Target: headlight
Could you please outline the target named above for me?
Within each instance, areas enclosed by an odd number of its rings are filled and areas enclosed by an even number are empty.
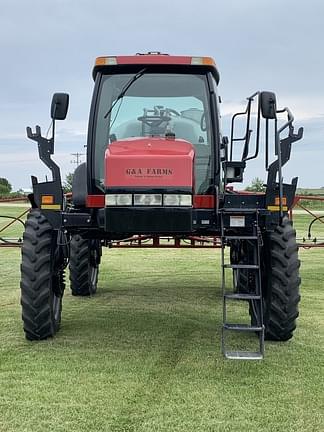
[[[160,194],[135,194],[134,197],[134,205],[141,206],[161,206],[162,204],[162,195]]]
[[[163,195],[163,202],[164,206],[191,206],[192,204],[192,196],[188,194],[167,194]]]
[[[107,194],[105,197],[105,202],[106,206],[131,206],[132,204],[132,194]]]
[[[162,201],[164,206],[174,207],[181,206],[185,206],[189,207],[192,206],[192,195],[188,194],[163,194],[163,199],[161,194],[134,194],[134,201],[132,200],[133,194],[106,194],[105,199],[105,205],[108,206],[162,206]]]

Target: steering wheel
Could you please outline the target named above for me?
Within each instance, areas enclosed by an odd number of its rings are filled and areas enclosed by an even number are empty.
[[[160,126],[163,122],[167,122],[171,120],[171,117],[166,115],[161,116],[159,115],[152,115],[148,116],[141,116],[136,119],[151,127],[153,126],[156,127]]]
[[[207,130],[206,117],[205,112],[204,112],[201,117],[200,123],[200,127],[202,131],[206,131]]]

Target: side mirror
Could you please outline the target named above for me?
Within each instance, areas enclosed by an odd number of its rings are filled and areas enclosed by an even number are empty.
[[[246,162],[244,161],[225,161],[223,164],[224,171],[225,175],[225,179],[226,183],[241,182],[243,182],[243,176],[244,170],[246,166]]]
[[[261,111],[263,118],[268,119],[275,119],[276,117],[276,97],[275,93],[266,91],[262,91],[260,95],[260,99]]]
[[[64,120],[66,117],[68,109],[69,103],[69,94],[65,93],[55,93],[53,96],[51,106],[51,118],[54,120]]]

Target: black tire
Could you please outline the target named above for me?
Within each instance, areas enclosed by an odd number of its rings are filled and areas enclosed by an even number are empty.
[[[253,252],[252,243],[249,241],[240,242],[242,241],[235,241],[231,243],[230,254],[231,264],[251,264],[253,261]],[[233,275],[234,291],[238,293],[247,293],[255,291],[255,272],[253,271],[242,269],[233,269]]]
[[[264,299],[264,313],[265,337],[267,340],[280,341],[286,341],[292,338],[296,325],[296,320],[299,314],[298,307],[300,299],[299,289],[301,281],[299,273],[300,262],[298,258],[298,248],[296,240],[296,232],[288,219],[284,219],[282,225],[276,227],[273,233],[271,233],[265,241],[265,245],[268,252],[264,254],[264,269],[263,273]]]
[[[62,301],[64,289],[64,260],[62,251],[60,251],[57,245],[57,232],[53,230],[45,216],[38,209],[34,209],[30,211],[27,219],[23,238],[21,272],[21,294],[22,316],[23,324],[25,335],[28,340],[40,340],[54,336],[59,329],[61,321]]]
[[[71,240],[70,247],[70,262],[69,266],[70,272],[70,284],[72,295],[77,296],[85,296],[94,295],[97,290],[97,286],[101,253],[101,249],[100,240],[94,239],[84,239],[79,235],[74,235]]]

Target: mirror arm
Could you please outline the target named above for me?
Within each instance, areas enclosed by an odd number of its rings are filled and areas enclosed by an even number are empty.
[[[269,166],[269,119],[266,119],[265,130],[265,169],[268,170]]]
[[[60,170],[58,166],[51,158],[51,156],[54,152],[54,126],[55,122],[53,122],[53,134],[52,138],[48,139],[41,135],[41,128],[37,124],[35,133],[33,133],[31,128],[29,127],[26,128],[28,138],[38,143],[38,150],[39,156],[42,161],[50,170],[52,172],[53,182],[59,182],[61,185],[61,177]]]

